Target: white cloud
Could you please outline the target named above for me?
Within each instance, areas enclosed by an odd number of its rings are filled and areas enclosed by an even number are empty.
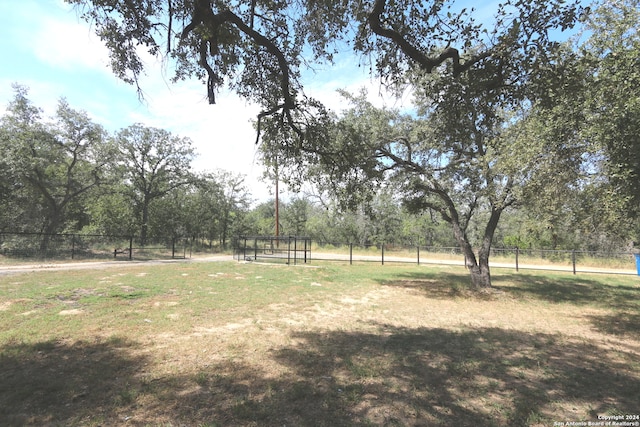
[[[57,68],[72,70],[79,67],[84,69],[105,70],[105,66],[108,62],[107,50],[93,33],[90,27],[79,20],[78,16],[71,6],[61,1],[47,0],[22,0],[19,2],[13,1],[0,4],[0,12],[2,16],[3,33],[10,38],[12,44],[20,51],[32,55],[43,64]]]
[[[359,93],[361,89],[366,89],[368,101],[377,107],[391,107],[404,108],[411,105],[411,92],[407,91],[399,98],[391,91],[386,89],[380,78],[371,76],[367,67],[355,67],[352,56],[350,59],[318,71],[314,73],[308,72],[304,73],[306,85],[304,90],[307,95],[319,100],[329,109],[338,113],[349,107],[348,102],[338,93],[338,89],[343,89],[353,94]]]
[[[46,17],[38,25],[38,30],[32,34],[28,40],[36,57],[43,62],[55,67],[70,70],[80,68],[104,71],[109,63],[107,50],[87,26],[80,23],[62,22],[50,17]]]

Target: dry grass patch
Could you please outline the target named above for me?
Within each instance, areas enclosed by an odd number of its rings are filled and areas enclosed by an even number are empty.
[[[478,294],[468,290],[464,270],[454,268],[326,265],[321,268],[227,263],[187,263],[174,265],[95,271],[34,273],[0,279],[0,338],[0,425],[258,426],[309,425],[318,426],[418,425],[497,426],[550,426],[559,421],[596,421],[598,415],[638,413],[640,392],[639,285],[637,278],[590,277],[586,279],[558,274],[496,274],[494,292]],[[76,313],[61,317],[62,310]]]

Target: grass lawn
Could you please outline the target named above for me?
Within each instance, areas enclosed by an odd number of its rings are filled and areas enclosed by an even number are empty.
[[[466,270],[457,267],[354,265],[295,266],[213,262],[126,266],[116,269],[26,273],[0,277],[0,426],[13,426],[453,426],[553,426],[561,423],[598,422],[601,416],[640,416],[640,277],[546,273],[517,273],[507,270],[494,271],[495,292],[479,294],[468,291]]]

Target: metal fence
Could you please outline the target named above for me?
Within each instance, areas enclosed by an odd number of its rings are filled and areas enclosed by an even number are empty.
[[[271,237],[269,236],[242,236],[234,238],[234,258],[238,260],[243,260],[250,261],[264,259],[283,261],[288,264],[306,263],[311,261],[311,239],[306,237],[288,236]]]
[[[294,264],[318,261],[386,263],[441,264],[465,265],[464,255],[458,247],[392,245],[388,244],[370,245],[314,241],[307,237],[291,236],[270,237],[260,236],[241,236],[233,239],[234,257],[238,260],[264,260]],[[0,232],[0,262],[11,262],[24,259],[51,260],[98,260],[102,259],[137,260],[189,258],[193,251],[193,241],[182,238],[156,238],[148,240],[145,245],[140,245],[136,236],[119,236],[92,234],[56,234]],[[584,272],[602,272],[640,275],[640,255],[629,252],[502,248],[495,248],[491,250],[490,266],[496,268],[561,270],[575,273]]]
[[[241,236],[234,240],[234,257],[239,260],[281,262],[294,263],[318,261],[358,263],[378,263],[383,265],[387,263],[438,264],[466,265],[464,254],[459,247],[390,245],[385,244],[375,245],[363,245],[312,241],[305,237],[287,236],[278,238],[261,236]],[[636,254],[628,252],[531,249],[506,248],[493,248],[490,257],[490,267],[499,268],[550,270],[568,271],[574,274],[581,272],[601,272],[627,274],[640,274],[640,265],[637,265]]]
[[[94,234],[74,234],[70,233],[58,234],[0,232],[0,257],[8,261],[26,259],[49,260],[89,260],[112,259],[133,260],[179,258],[185,258],[190,255],[191,244],[187,239],[167,238],[157,238],[147,241],[145,245],[138,244],[137,236],[118,236]]]

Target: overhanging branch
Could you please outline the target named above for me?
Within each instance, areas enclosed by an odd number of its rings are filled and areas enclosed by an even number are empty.
[[[257,143],[259,140],[261,119],[282,111],[289,125],[301,139],[303,135],[301,131],[294,123],[291,112],[297,106],[291,92],[290,72],[288,62],[283,52],[269,39],[253,28],[253,21],[248,25],[237,15],[230,10],[225,10],[218,13],[214,13],[208,0],[198,0],[195,5],[192,20],[183,30],[181,37],[184,38],[201,24],[206,28],[211,38],[200,40],[199,50],[200,56],[199,63],[207,71],[208,79],[207,87],[209,103],[214,104],[215,100],[214,88],[220,83],[220,79],[207,60],[207,54],[214,55],[218,50],[216,34],[221,26],[227,23],[231,24],[248,37],[257,45],[262,47],[277,60],[280,73],[280,86],[282,102],[267,110],[262,111],[258,116]],[[252,9],[252,21],[254,14]]]
[[[412,44],[400,33],[392,29],[383,27],[381,20],[381,16],[384,11],[386,4],[386,0],[376,0],[372,10],[368,16],[367,20],[371,29],[376,35],[390,39],[399,47],[401,51],[428,73],[431,73],[434,68],[440,65],[449,59],[452,59],[454,76],[467,70],[476,63],[492,55],[489,50],[473,56],[465,62],[461,62],[459,51],[452,47],[445,48],[438,56],[432,57],[425,55],[422,51]]]

